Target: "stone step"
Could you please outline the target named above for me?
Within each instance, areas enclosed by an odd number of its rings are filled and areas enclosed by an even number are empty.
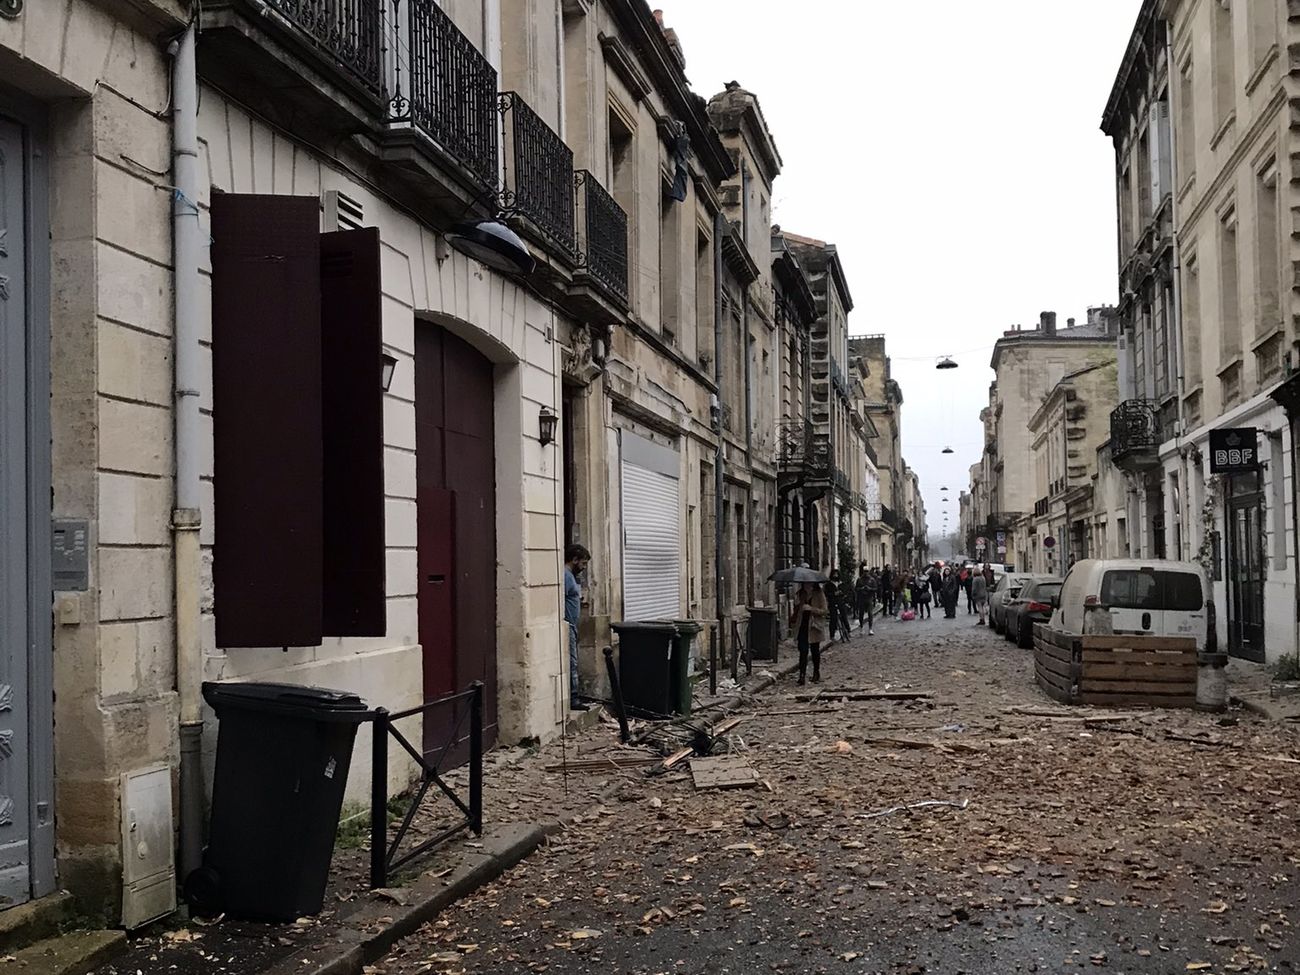
[[[71,932],[36,943],[7,956],[0,956],[0,961],[27,975],[87,975],[122,952],[126,946],[125,932],[118,930],[84,930]]]
[[[67,891],[61,891],[15,907],[0,911],[0,958],[58,933],[72,920],[73,898]]]

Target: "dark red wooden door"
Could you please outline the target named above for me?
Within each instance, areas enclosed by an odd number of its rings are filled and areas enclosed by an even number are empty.
[[[416,333],[417,560],[419,577],[418,615],[426,700],[466,688],[475,679],[485,684],[484,741],[489,747],[496,738],[496,570],[493,364],[466,343],[437,325],[419,324]],[[429,716],[425,722],[425,751],[441,750],[461,711]]]

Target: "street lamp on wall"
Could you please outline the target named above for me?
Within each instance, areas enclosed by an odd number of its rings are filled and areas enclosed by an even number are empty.
[[[382,388],[385,392],[389,391],[394,376],[397,359],[393,356],[385,352],[381,352],[381,382]]]
[[[554,442],[558,417],[548,407],[542,406],[539,412],[539,441],[543,447]]]

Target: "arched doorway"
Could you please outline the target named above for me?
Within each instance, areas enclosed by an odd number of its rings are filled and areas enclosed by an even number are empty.
[[[415,399],[416,424],[418,631],[422,647],[424,696],[427,701],[465,687],[479,679],[485,684],[484,745],[490,747],[497,733],[496,628],[497,567],[493,364],[476,349],[440,325],[420,321],[416,329]],[[440,750],[461,714],[427,715],[424,731],[425,751]]]

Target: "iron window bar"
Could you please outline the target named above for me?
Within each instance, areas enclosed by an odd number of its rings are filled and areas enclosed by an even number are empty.
[[[301,32],[320,54],[348,72],[369,94],[378,98],[383,88],[382,36],[383,30],[383,0],[265,0],[268,6]]]
[[[449,694],[409,709],[392,713],[381,707],[372,712],[372,763],[370,881],[372,889],[386,887],[392,874],[403,866],[466,830],[481,836],[483,829],[482,798],[483,772],[483,718],[484,684],[476,680],[464,691]],[[432,763],[394,726],[394,722],[419,714],[426,716],[432,711],[468,699],[470,707],[462,713]],[[422,771],[420,782],[391,842],[388,837],[388,746],[390,737],[396,740]],[[399,848],[432,785],[436,786],[461,814],[461,820],[399,855]],[[468,801],[462,800],[442,777],[443,764],[462,740],[461,733],[468,717],[469,755]]]
[[[387,104],[389,122],[411,124],[460,163],[479,185],[496,197],[499,179],[498,166],[499,125],[497,71],[434,0],[408,0],[405,41],[397,28],[394,91]],[[401,48],[406,47],[407,91],[403,91]],[[394,22],[400,24],[400,0],[393,0]]]
[[[625,212],[589,170],[579,170],[572,176],[577,194],[578,223],[584,234],[577,254],[579,268],[583,268],[598,282],[610,291],[625,306],[628,300],[628,220]]]
[[[498,107],[504,121],[505,181],[498,198],[503,216],[519,215],[525,217],[547,238],[571,257],[576,249],[573,152],[565,142],[517,92],[504,92],[499,95]]]

